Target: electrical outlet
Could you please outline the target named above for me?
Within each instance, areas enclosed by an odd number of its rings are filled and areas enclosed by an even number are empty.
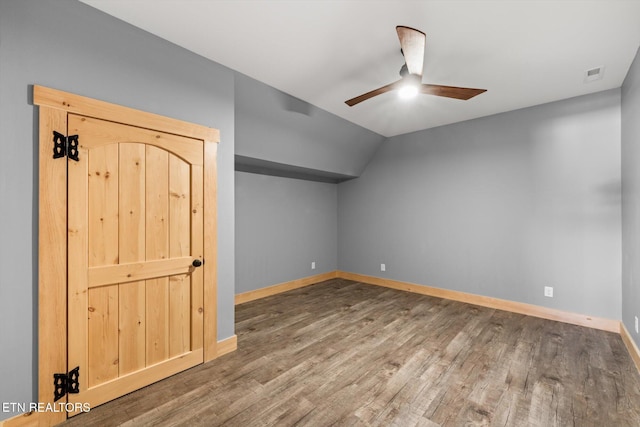
[[[385,270],[386,272],[386,265],[383,263],[381,263],[380,266],[380,270],[384,272]]]
[[[544,296],[552,298],[553,296],[553,287],[545,286],[544,289]]]
[[[636,334],[640,333],[639,330],[639,321],[638,316],[635,316],[635,330]]]
[[[313,271],[316,267],[316,264],[314,260],[312,263],[311,261],[311,268]]]

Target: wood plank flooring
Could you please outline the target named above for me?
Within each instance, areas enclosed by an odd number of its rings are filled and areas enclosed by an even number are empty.
[[[236,306],[237,351],[101,406],[67,421],[66,426],[365,426],[640,426],[640,377],[619,335],[457,302],[337,279]]]

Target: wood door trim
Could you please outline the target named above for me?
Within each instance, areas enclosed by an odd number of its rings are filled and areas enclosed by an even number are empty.
[[[202,267],[204,271],[205,283],[203,294],[204,306],[203,321],[205,326],[204,343],[204,362],[210,361],[218,357],[218,348],[217,335],[207,334],[206,330],[207,326],[217,332],[217,262],[218,258],[217,249],[217,201],[217,151],[218,145],[216,140],[204,140],[204,162],[206,166],[204,170],[204,218],[203,227],[204,235],[208,237],[203,240],[205,258],[205,262]]]
[[[203,258],[207,260],[204,266],[204,302],[203,349],[205,362],[217,357],[217,272],[216,171],[216,153],[219,136],[218,130],[177,120],[36,85],[33,90],[33,104],[39,107],[39,173],[38,296],[38,403],[53,404],[54,389],[53,374],[67,371],[67,186],[67,159],[53,159],[53,131],[67,134],[68,114],[73,113],[201,140],[204,146],[204,181],[203,185],[205,213]],[[66,420],[66,412],[40,412],[29,418],[29,423],[36,421],[39,425],[55,425]]]
[[[34,103],[38,105],[63,110],[68,112],[134,126],[207,141],[219,142],[219,130],[202,126],[163,116],[77,95],[42,86],[34,85]]]
[[[52,159],[52,136],[54,130],[67,132],[67,115],[64,111],[41,106],[39,110],[39,196],[38,273],[38,341],[39,345],[38,364],[38,401],[47,404],[53,404],[54,390],[52,378],[54,373],[65,372],[67,367],[67,288],[67,167],[65,159]],[[37,421],[45,420],[42,424],[49,425],[60,423],[66,419],[66,414],[58,412],[38,413]]]

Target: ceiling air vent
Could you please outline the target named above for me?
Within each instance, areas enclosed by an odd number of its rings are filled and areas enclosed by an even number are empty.
[[[584,78],[584,83],[589,83],[597,80],[601,80],[603,77],[605,67],[604,66],[600,66],[598,67],[592,68],[585,71]]]

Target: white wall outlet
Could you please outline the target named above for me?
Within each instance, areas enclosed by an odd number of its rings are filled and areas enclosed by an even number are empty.
[[[311,268],[313,271],[316,267],[316,264],[314,260],[312,263],[311,261]]]
[[[635,316],[635,330],[636,334],[640,333],[639,330],[639,321],[638,316]]]
[[[553,296],[553,287],[545,286],[544,289],[544,296],[552,298]]]
[[[384,272],[385,270],[386,272],[386,264],[382,263],[380,265],[380,270]]]

